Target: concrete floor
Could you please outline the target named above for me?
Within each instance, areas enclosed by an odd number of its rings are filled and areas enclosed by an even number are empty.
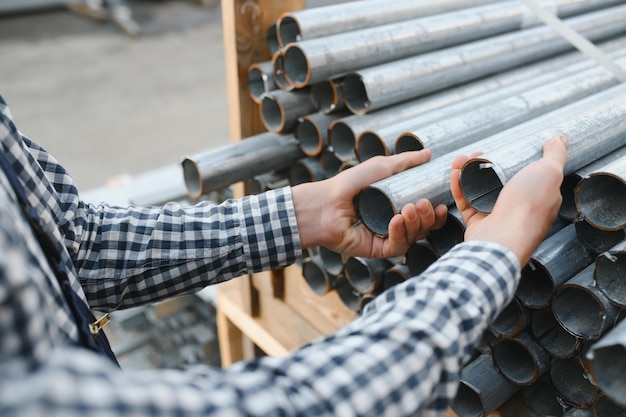
[[[183,156],[229,143],[223,44],[219,1],[204,7],[192,1],[138,0],[132,3],[134,14],[145,34],[137,40],[127,37],[112,23],[96,22],[62,9],[57,9],[0,16],[0,93],[8,103],[19,129],[51,152],[70,172],[81,190],[89,190],[121,177],[134,175],[170,164],[178,164]]]

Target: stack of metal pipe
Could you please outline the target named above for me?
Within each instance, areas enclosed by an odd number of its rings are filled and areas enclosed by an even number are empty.
[[[597,416],[624,415],[626,408],[626,327],[621,323],[626,305],[626,85],[607,61],[626,71],[626,5],[623,0],[543,0],[540,5],[594,45],[602,61],[580,52],[557,30],[542,23],[522,1],[471,0],[442,0],[434,2],[367,0],[284,13],[267,33],[272,60],[251,65],[248,75],[249,91],[269,132],[252,137],[252,147],[234,144],[207,157],[190,157],[185,166],[192,196],[245,179],[264,185],[263,189],[324,179],[375,156],[429,148],[433,154],[432,161],[363,188],[354,202],[360,221],[373,232],[386,236],[389,219],[405,205],[423,198],[451,208],[446,226],[413,244],[405,256],[392,259],[347,258],[323,248],[311,248],[301,265],[304,279],[318,296],[335,290],[346,306],[357,312],[381,292],[419,274],[462,239],[465,228],[448,189],[451,162],[457,155],[483,151],[482,156],[470,160],[461,172],[461,186],[475,209],[489,213],[504,183],[523,166],[541,157],[542,143],[556,134],[567,134],[571,143],[562,191],[564,199],[558,220],[525,269],[514,300],[488,328],[473,360],[465,367],[454,409],[461,416],[485,416],[518,398],[537,416]]]

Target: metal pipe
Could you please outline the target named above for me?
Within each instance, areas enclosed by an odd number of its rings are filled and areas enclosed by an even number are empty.
[[[320,258],[326,269],[330,274],[334,275],[338,275],[342,272],[344,265],[344,256],[341,254],[331,250],[324,246],[320,246],[319,251]]]
[[[516,385],[527,386],[538,380],[547,370],[549,365],[549,356],[545,350],[526,332],[522,332],[517,336],[512,338],[508,337],[501,338],[497,340],[493,347],[493,355],[494,363],[505,378]]]
[[[368,68],[346,75],[344,89],[347,107],[356,114],[361,114],[477,78],[572,49],[572,46],[550,27],[541,26],[536,28],[518,31],[485,39]],[[568,25],[591,41],[595,41],[619,34],[624,31],[623,21],[626,17],[626,6],[618,6],[565,20]]]
[[[518,1],[506,1],[466,9],[356,30],[315,39],[304,40],[284,46],[284,67],[288,80],[298,88],[332,78],[342,76],[349,72],[382,64],[467,42],[521,29],[526,29],[541,23],[526,6]],[[587,12],[591,9],[616,4],[617,0],[568,0],[559,2],[551,1],[549,6],[556,15],[563,16],[564,5],[573,13]]]
[[[371,230],[380,235],[387,235],[389,221],[406,204],[413,203],[421,198],[429,199],[433,205],[442,204],[450,205],[454,203],[449,188],[449,174],[452,161],[459,155],[468,155],[478,150],[485,154],[515,143],[526,143],[529,138],[535,138],[536,144],[542,144],[556,133],[563,133],[544,127],[557,125],[562,122],[572,130],[572,114],[584,114],[599,104],[606,104],[608,100],[622,96],[626,92],[626,88],[618,86],[571,104],[469,145],[460,148],[453,152],[440,156],[423,165],[408,169],[364,188],[357,197],[359,215],[364,224]],[[489,169],[481,169],[483,176],[479,184],[490,190],[501,187],[501,183],[495,172]],[[492,174],[485,178],[485,174]],[[486,194],[481,187],[482,194]]]
[[[182,162],[183,175],[186,187],[190,196],[197,199],[204,193],[225,187],[240,181],[248,180],[260,174],[289,167],[303,155],[293,135],[282,135],[266,132],[242,140],[238,142],[220,147],[185,158]]]
[[[318,159],[310,157],[303,158],[296,161],[292,164],[290,172],[290,181],[291,185],[296,185],[309,182],[321,181],[326,178],[324,172]]]
[[[392,3],[385,0],[372,0],[368,1],[352,2],[283,13],[278,19],[278,32],[281,45],[285,45],[305,39],[312,39],[374,26],[448,12],[478,5],[492,3],[496,0],[440,0],[436,2],[416,2],[412,0],[396,0]]]
[[[557,320],[567,331],[578,337],[586,339],[597,339],[607,330],[612,327],[619,311],[601,291],[595,286],[593,276],[596,265],[592,264],[577,274],[556,290],[552,303],[552,309]]]
[[[335,289],[341,301],[349,310],[357,312],[359,308],[360,299],[361,297],[359,293],[357,293],[347,280],[344,275],[339,275],[336,279]]]
[[[563,414],[563,417],[593,417],[593,409],[591,408],[583,408],[573,407]]]
[[[305,154],[312,157],[317,156],[328,146],[328,130],[332,122],[346,116],[346,113],[326,114],[318,113],[314,113],[301,117],[298,121],[294,134],[299,143],[302,150]]]
[[[268,190],[272,190],[290,185],[289,182],[287,169],[281,169],[283,170],[264,173],[256,176],[250,180],[249,189],[249,194],[259,194]]]
[[[488,328],[484,330],[480,340],[476,346],[474,350],[480,354],[487,353],[491,354],[491,349],[497,338],[497,336]]]
[[[513,299],[499,314],[492,322],[489,327],[492,332],[498,336],[503,337],[514,337],[521,333],[528,325],[530,312],[528,308],[521,304],[518,299]]]
[[[457,244],[464,241],[465,225],[462,217],[455,205],[449,206],[445,224],[440,229],[431,230],[427,235],[426,239],[431,245],[440,257]]]
[[[543,151],[543,145],[549,138],[560,134],[568,137],[570,143],[564,175],[575,171],[622,146],[626,132],[626,100],[622,99],[626,91],[625,83],[588,97],[591,101],[618,93],[617,97],[592,106],[585,110],[573,112],[570,118],[564,121],[556,120],[547,128],[531,134],[516,142],[468,161],[461,170],[461,187],[470,204],[476,209],[482,212],[490,212],[504,183],[513,175],[531,162],[541,159]],[[580,104],[589,102],[582,99],[572,105],[580,108]]]
[[[570,358],[577,354],[581,344],[580,340],[575,336],[565,330],[556,319],[550,307],[533,311],[531,319],[530,331],[537,341],[551,356],[559,358]]]
[[[295,87],[288,82],[290,81],[286,78],[284,68],[284,54],[282,50],[277,50],[272,57],[272,61],[274,81],[280,90],[287,91],[292,91]]]
[[[531,412],[527,415],[533,415],[539,417],[549,417],[562,416],[565,408],[564,404],[559,399],[555,389],[547,378],[541,378],[530,386],[524,387],[522,391],[524,401]]]
[[[564,359],[555,358],[551,360],[549,373],[552,384],[558,395],[568,403],[578,407],[587,407],[591,406],[599,390],[591,383],[586,375],[586,371],[579,360],[574,358]]]
[[[626,407],[626,321],[623,321],[607,333],[598,341],[592,345],[587,353],[587,357],[590,363],[591,371],[595,381],[601,390],[607,394],[611,399],[625,407]]]
[[[615,398],[605,395],[599,395],[594,403],[593,407],[594,417],[624,417],[624,405],[621,400],[619,401]]]
[[[622,308],[626,308],[626,285],[624,285],[625,280],[626,260],[626,239],[606,252],[603,253],[596,258],[594,276],[595,283],[611,301]]]
[[[626,229],[623,229],[615,231],[607,231],[599,229],[591,225],[587,221],[583,220],[575,222],[575,227],[578,238],[593,254],[597,255],[608,250],[616,245],[626,238]]]
[[[605,230],[613,231],[622,229],[626,227],[626,150],[624,155],[600,168],[595,172],[583,178],[576,187],[574,191],[576,206],[580,216],[595,227]]]
[[[621,148],[616,150],[609,154],[566,176],[561,187],[561,194],[563,198],[563,202],[559,211],[559,216],[567,220],[572,221],[578,220],[578,211],[576,207],[575,196],[575,188],[582,179],[587,177],[592,174],[600,171],[608,164],[626,156],[626,145]]]
[[[292,131],[295,127],[300,116],[311,113],[315,111],[315,104],[310,100],[309,91],[292,91],[274,90],[261,96],[261,102],[259,108],[262,121],[267,130],[278,133]]]
[[[596,64],[590,60],[584,60],[582,55],[578,53],[569,53],[564,55],[528,65],[445,90],[429,96],[416,99],[368,114],[349,116],[336,122],[330,127],[329,140],[339,157],[343,159],[351,159],[355,157],[356,139],[366,130],[378,132],[379,129],[389,127],[406,120],[412,120],[422,114],[430,113],[429,119],[422,121],[426,123],[468,110],[480,104],[488,103],[496,97],[485,94],[489,93],[504,97],[500,92],[508,86],[525,83],[536,86],[582,70]],[[626,46],[626,39],[604,43],[603,49],[611,50]],[[401,127],[400,130],[394,130],[391,135],[393,140],[407,128]],[[560,73],[567,70],[567,74]],[[476,100],[470,103],[469,99]]]
[[[261,99],[262,95],[278,88],[274,78],[273,72],[274,68],[272,61],[265,61],[250,65],[247,74],[247,83],[250,96],[255,103],[261,103]]]
[[[319,295],[323,295],[334,289],[334,278],[327,271],[322,261],[319,256],[305,258],[302,262],[302,273],[303,277],[313,292]]]
[[[340,170],[342,162],[335,154],[331,148],[326,148],[328,149],[323,150],[320,156],[320,162],[325,175],[329,178],[337,174]]]
[[[336,79],[332,80],[328,80],[313,84],[310,88],[312,99],[321,113],[327,114],[346,111],[346,117],[348,113],[345,106],[345,102],[343,92],[343,79]]]
[[[462,368],[457,394],[451,404],[452,409],[461,417],[480,417],[489,415],[496,410],[516,393],[520,387],[507,381],[498,371],[494,366],[491,355],[487,354],[482,354]]]
[[[386,290],[390,288],[407,280],[411,275],[408,266],[404,264],[400,264],[396,263],[385,271],[383,278],[383,289]]]
[[[528,264],[523,268],[520,281],[515,294],[522,304],[530,308],[538,309],[547,307],[550,303],[556,288],[593,263],[593,257],[577,238],[574,225],[571,224],[553,235],[543,240],[534,252]]]
[[[387,259],[375,258],[349,257],[346,261],[344,267],[344,273],[348,282],[357,293],[361,294],[371,294],[382,288],[383,277],[385,272],[389,267],[390,263]]]
[[[439,256],[431,244],[425,240],[421,240],[410,245],[406,255],[406,264],[412,276],[420,275],[424,271],[439,258]]]
[[[270,56],[274,55],[281,47],[279,43],[278,35],[278,31],[277,24],[271,24],[268,28],[266,35],[266,42],[267,46]]]
[[[404,152],[402,143],[404,138],[408,138],[411,142],[420,141],[422,148],[430,149],[434,157],[453,151],[460,147],[519,124],[546,113],[618,84],[617,80],[612,73],[603,67],[598,66],[558,80],[484,105],[455,116],[442,119],[428,125],[418,124],[411,130],[400,135],[395,142],[394,153]],[[621,207],[618,203],[616,209],[626,208],[626,192],[622,192],[624,202]],[[626,58],[622,57],[616,63],[626,69]],[[626,50],[622,50],[621,56],[626,55]],[[626,162],[623,167],[626,171]]]

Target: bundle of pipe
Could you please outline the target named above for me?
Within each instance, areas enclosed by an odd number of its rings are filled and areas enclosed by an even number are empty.
[[[626,147],[625,104],[626,89],[603,63],[578,52],[552,28],[540,24],[521,3],[509,1],[431,2],[369,0],[283,14],[276,23],[279,45],[271,61],[250,67],[250,89],[260,103],[260,115],[269,130],[293,135],[303,155],[291,163],[290,184],[322,180],[375,155],[383,155],[427,147],[433,151],[432,161],[366,187],[354,202],[360,222],[376,233],[385,236],[390,218],[405,204],[424,198],[454,208],[449,188],[450,164],[457,155],[483,151],[478,181],[470,168],[462,172],[463,183],[478,183],[475,193],[495,198],[504,181],[521,167],[540,156],[541,144],[556,132],[569,135],[572,150],[562,191],[564,196],[563,212],[523,273],[517,296],[491,325],[477,351],[484,365],[465,368],[455,406],[460,416],[488,415],[519,391],[527,407],[537,414],[577,416],[614,407],[614,393],[601,387],[591,375],[585,355],[595,340],[601,340],[624,314],[617,272],[596,273],[598,262],[616,258],[614,247],[626,239],[624,220],[624,162],[619,155]],[[335,290],[347,308],[357,312],[380,292],[414,277],[463,238],[463,225],[458,212],[451,210],[446,226],[413,245],[404,257],[379,262],[377,269],[360,259],[345,258],[320,247],[303,262],[303,273],[314,294],[323,295]],[[547,2],[541,3],[573,29],[595,43],[607,58],[626,70],[625,6],[622,1],[595,0]],[[447,8],[412,14],[402,7]],[[267,104],[263,113],[263,97],[284,97]],[[473,375],[472,367],[484,369],[484,375]],[[487,212],[492,201],[478,200]],[[587,314],[584,321],[573,313]]]

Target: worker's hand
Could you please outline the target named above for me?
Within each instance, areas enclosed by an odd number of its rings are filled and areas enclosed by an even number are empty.
[[[384,238],[374,234],[362,224],[357,224],[357,215],[353,203],[354,197],[367,185],[428,161],[432,155],[428,149],[414,152],[407,152],[387,157],[378,157],[372,158],[329,179],[322,181],[297,185],[292,191],[298,225],[303,248],[314,246],[325,246],[334,251],[348,255],[377,258],[384,258],[404,255],[410,244],[425,237],[431,229],[441,227],[446,221],[447,208],[443,205],[434,208],[428,200],[421,200],[413,204],[408,204],[390,220],[388,237]]]
[[[528,262],[534,251],[549,231],[557,215],[562,200],[560,188],[563,178],[563,170],[567,160],[568,141],[564,136],[560,135],[545,142],[543,158],[523,168],[506,183],[500,193],[492,212],[488,215],[478,212],[471,207],[463,195],[459,182],[459,175],[462,167],[471,156],[460,156],[453,161],[451,175],[451,190],[457,206],[466,224],[465,241],[478,240],[495,242],[506,246],[516,254],[523,266]]]

